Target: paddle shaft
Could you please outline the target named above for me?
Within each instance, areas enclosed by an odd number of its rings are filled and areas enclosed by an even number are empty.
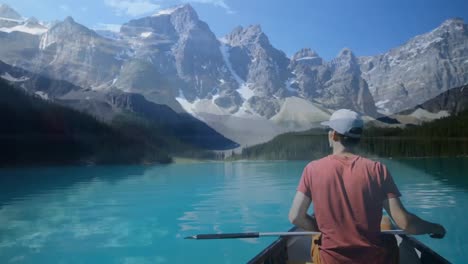
[[[193,236],[187,237],[184,239],[226,239],[249,238],[254,238],[270,236],[303,236],[316,235],[321,233],[317,232],[301,231],[303,232],[259,232],[239,233],[235,233],[213,234],[200,234]],[[392,235],[400,234],[404,234],[404,230],[382,230],[381,233],[384,234],[394,234]]]

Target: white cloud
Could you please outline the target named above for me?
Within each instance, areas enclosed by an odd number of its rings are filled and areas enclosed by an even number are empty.
[[[68,5],[62,4],[64,5],[60,5],[59,8],[64,11],[66,12],[70,11],[70,7]]]
[[[235,12],[226,2],[226,0],[104,0],[104,3],[108,6],[112,8],[117,15],[121,15],[138,16],[146,14],[165,8],[184,3],[197,3],[211,5],[224,9],[228,14],[234,14]]]
[[[156,10],[161,8],[161,5],[157,4],[152,1],[148,0],[104,0],[105,4],[114,9],[117,15],[121,15],[123,14],[131,16],[137,16],[153,12]]]
[[[210,4],[219,7],[223,8],[229,14],[234,14],[235,12],[235,11],[231,9],[229,5],[228,6],[225,0],[183,0],[183,2],[188,3],[195,3]]]

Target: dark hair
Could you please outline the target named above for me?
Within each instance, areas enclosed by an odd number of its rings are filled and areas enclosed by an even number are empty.
[[[339,140],[345,148],[351,148],[355,147],[359,144],[361,139],[360,137],[358,138],[350,137],[339,133],[335,131],[336,134]],[[353,134],[357,134],[361,135],[362,133],[362,128],[352,128],[349,132]]]

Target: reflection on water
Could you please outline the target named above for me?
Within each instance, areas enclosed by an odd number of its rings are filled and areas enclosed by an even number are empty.
[[[401,199],[408,210],[416,214],[429,221],[440,223],[447,229],[447,236],[442,240],[432,239],[425,235],[416,237],[446,258],[455,263],[463,263],[466,258],[463,250],[468,248],[468,240],[465,233],[468,228],[468,222],[464,220],[467,216],[466,212],[468,201],[468,185],[466,185],[468,172],[468,158],[422,159],[388,160],[384,161],[389,167],[402,194]]]
[[[422,209],[435,209],[443,207],[445,208],[450,207],[456,207],[456,198],[453,194],[457,192],[457,189],[452,187],[445,187],[441,182],[435,181],[427,183],[418,183],[410,184],[406,185],[403,193],[406,198],[410,207]]]
[[[42,169],[0,170],[1,185],[0,208],[0,263],[168,263],[243,263],[253,256],[275,238],[237,240],[203,241],[184,240],[183,237],[199,233],[267,231],[283,231],[289,228],[287,213],[305,162],[238,162],[230,163],[177,164],[166,166],[142,167],[46,168]],[[467,229],[464,208],[468,201],[467,188],[459,178],[467,174],[466,159],[443,160],[385,160],[403,195],[402,199],[409,210],[429,220],[443,223],[449,231],[445,240],[432,240],[423,236],[419,238],[455,263],[462,259],[462,249],[467,248],[468,240],[462,234]]]

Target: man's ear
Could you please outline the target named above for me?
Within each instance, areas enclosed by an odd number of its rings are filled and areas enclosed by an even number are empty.
[[[337,131],[332,130],[334,131],[331,131],[332,135],[331,133],[331,139],[336,142],[337,142],[339,141],[339,137],[336,132]]]

